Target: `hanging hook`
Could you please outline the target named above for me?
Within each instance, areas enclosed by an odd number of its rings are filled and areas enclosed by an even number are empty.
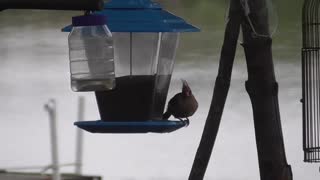
[[[253,23],[250,18],[249,15],[251,13],[250,6],[248,2],[248,0],[240,0],[240,3],[243,9],[244,13],[245,16],[252,31],[252,35],[254,38],[257,37],[272,37],[275,32],[276,32],[278,27],[278,23],[277,14],[275,15],[276,19],[275,21],[276,21],[274,30],[267,35],[258,33],[255,28]],[[271,9],[274,9],[274,7],[271,1],[268,0],[268,1],[270,5]],[[276,11],[272,11],[275,13],[276,13]]]
[[[245,16],[248,16],[250,13],[250,8],[247,0],[241,0],[240,2],[245,14]]]

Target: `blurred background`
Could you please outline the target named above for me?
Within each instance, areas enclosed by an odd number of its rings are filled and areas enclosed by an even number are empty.
[[[7,10],[0,13],[0,116],[1,120],[0,133],[0,168],[40,165],[46,165],[51,162],[49,128],[49,121],[43,106],[51,97],[57,100],[60,163],[73,162],[75,155],[75,127],[73,123],[76,119],[78,96],[86,96],[85,120],[98,120],[99,116],[94,93],[75,93],[71,91],[70,84],[67,33],[62,33],[60,29],[71,22],[71,16],[83,14],[78,12],[27,10]],[[228,1],[220,0],[157,0],[164,8],[202,29],[201,33],[186,33],[182,35],[168,97],[168,99],[181,90],[180,78],[187,79],[199,103],[199,108],[196,114],[192,117],[190,126],[169,134],[114,135],[110,134],[95,134],[85,133],[84,145],[84,164],[83,169],[85,174],[102,175],[104,179],[123,180],[183,180],[187,179],[199,143],[211,100],[214,82],[216,77],[224,31]],[[280,88],[279,93],[280,107],[287,158],[293,169],[294,179],[312,180],[319,179],[319,165],[303,163],[302,136],[301,85],[301,67],[300,60],[301,38],[301,12],[303,0],[277,0],[272,9],[272,28],[277,30],[273,37],[273,54],[276,73]],[[259,180],[259,173],[251,105],[244,86],[247,75],[246,66],[242,46],[238,47],[231,85],[222,120],[221,126],[206,175],[207,180]],[[72,172],[74,168],[63,168],[63,172]]]

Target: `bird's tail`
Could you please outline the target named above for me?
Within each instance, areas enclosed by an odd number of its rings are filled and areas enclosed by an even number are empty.
[[[163,118],[164,119],[168,119],[171,115],[172,114],[168,111],[166,111],[163,115],[162,119]]]

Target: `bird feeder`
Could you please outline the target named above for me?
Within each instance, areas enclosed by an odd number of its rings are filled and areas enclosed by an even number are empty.
[[[95,91],[99,111],[102,121],[76,122],[78,126],[92,132],[117,132],[121,133],[126,132],[170,132],[184,126],[183,122],[175,121],[162,120],[162,118],[173,69],[175,56],[179,40],[179,34],[183,32],[198,32],[199,29],[187,23],[181,18],[174,15],[162,9],[158,3],[151,2],[150,0],[113,0],[105,4],[104,11],[93,12],[96,14],[103,15],[107,17],[106,23],[112,34],[114,50],[114,62],[115,88],[104,91]],[[62,31],[70,31],[73,26],[67,26]]]

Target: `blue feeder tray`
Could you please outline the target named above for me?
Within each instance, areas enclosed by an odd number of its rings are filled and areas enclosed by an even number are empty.
[[[111,121],[105,121],[99,120],[97,121],[79,121],[74,123],[74,126],[75,125],[82,129],[92,133],[150,133],[148,132],[157,133],[169,133],[179,129],[188,125],[187,124],[186,122],[177,121],[163,120],[156,120],[131,122]]]

